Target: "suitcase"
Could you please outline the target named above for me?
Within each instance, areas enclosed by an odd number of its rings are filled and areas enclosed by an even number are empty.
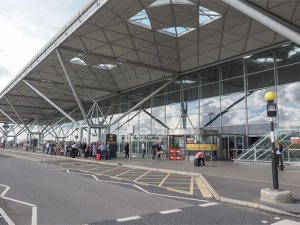
[[[101,160],[101,154],[97,153],[96,156],[96,160]]]
[[[194,166],[200,166],[201,165],[200,162],[200,158],[195,158],[194,161]]]
[[[284,170],[284,165],[279,165],[279,170]]]

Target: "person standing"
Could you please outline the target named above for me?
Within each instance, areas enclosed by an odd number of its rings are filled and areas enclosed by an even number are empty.
[[[152,159],[155,160],[157,150],[157,146],[154,142],[151,147]]]
[[[280,170],[283,170],[284,168],[282,155],[283,151],[283,147],[279,141],[277,141],[275,142],[275,146],[276,156],[277,164]],[[280,162],[280,166],[279,164]]]
[[[129,158],[129,144],[128,141],[125,145],[125,158]]]
[[[142,152],[142,158],[145,158],[146,150],[145,149],[145,145],[143,142],[141,146]]]
[[[110,147],[110,143],[108,140],[106,148],[107,154],[107,160],[110,160],[110,149],[111,151]]]
[[[71,147],[72,154],[72,158],[75,158],[77,147],[76,143],[74,141]]]

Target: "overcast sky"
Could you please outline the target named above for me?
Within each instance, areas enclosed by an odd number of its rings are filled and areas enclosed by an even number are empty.
[[[2,91],[6,86],[37,53],[77,11],[89,1],[87,0],[32,0],[28,1],[24,0],[0,0],[0,26],[1,30],[0,41],[0,91]]]

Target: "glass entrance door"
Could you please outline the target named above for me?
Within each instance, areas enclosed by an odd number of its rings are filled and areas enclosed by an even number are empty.
[[[244,150],[244,136],[242,135],[235,135],[227,134],[229,135],[224,134],[222,135],[221,144],[221,150],[222,154],[220,155],[222,156],[221,158],[225,160],[229,160],[237,158]]]

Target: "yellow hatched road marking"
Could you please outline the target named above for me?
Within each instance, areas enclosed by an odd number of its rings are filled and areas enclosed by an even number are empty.
[[[170,173],[168,173],[163,180],[162,180],[158,186],[161,187],[162,187],[163,184],[170,175]]]
[[[213,197],[211,193],[208,189],[204,182],[202,180],[199,176],[196,176],[194,179],[199,188],[199,189],[201,193],[204,198],[211,198]]]
[[[142,178],[151,172],[151,170],[148,171],[140,176],[140,177],[137,178],[133,181],[137,181],[141,178]]]

